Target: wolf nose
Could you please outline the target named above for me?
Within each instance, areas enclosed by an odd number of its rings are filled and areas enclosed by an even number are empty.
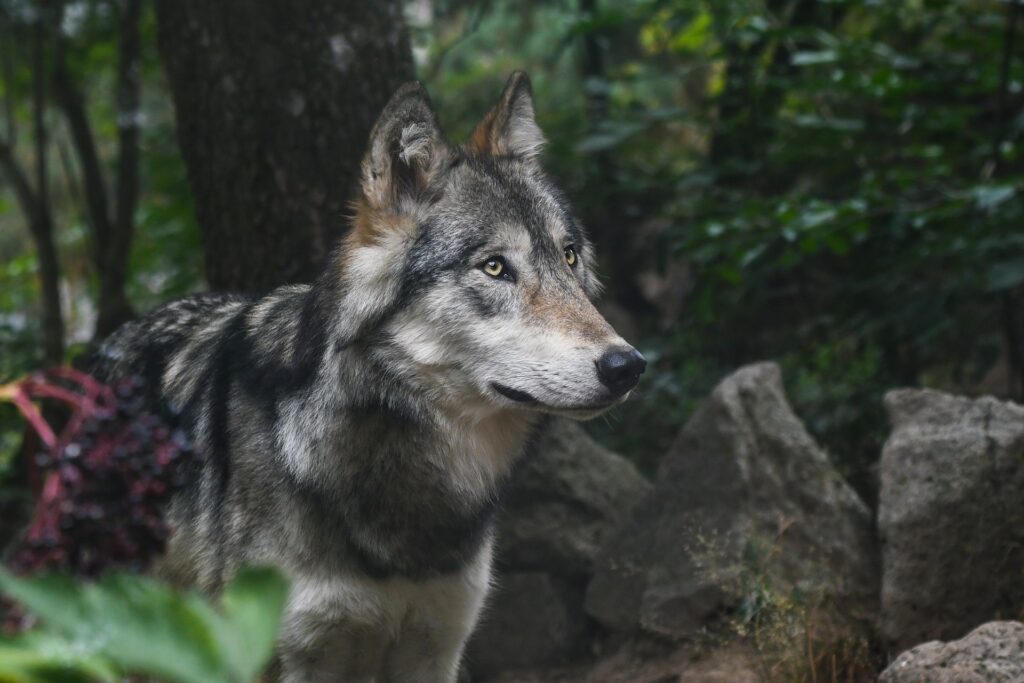
[[[637,385],[640,376],[646,368],[646,361],[642,355],[633,348],[627,349],[614,349],[604,354],[596,363],[598,375],[602,383],[616,396],[621,396]]]

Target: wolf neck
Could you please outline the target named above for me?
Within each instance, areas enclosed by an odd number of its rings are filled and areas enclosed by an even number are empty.
[[[518,411],[504,411],[471,416],[443,407],[378,351],[387,342],[370,332],[357,339],[321,344],[319,366],[309,387],[282,402],[278,411],[285,466],[293,477],[346,532],[349,552],[358,559],[364,570],[379,576],[417,576],[455,571],[473,558],[489,535],[496,506],[539,421],[535,414]],[[335,331],[346,323],[332,318],[345,308],[330,303],[340,292],[325,290],[323,279],[307,292],[306,312],[324,318],[311,327]]]

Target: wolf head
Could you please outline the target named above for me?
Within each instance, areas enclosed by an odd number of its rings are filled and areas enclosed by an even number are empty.
[[[611,328],[591,302],[598,292],[593,248],[565,198],[541,170],[538,158],[545,140],[535,120],[530,83],[525,73],[513,73],[496,105],[486,114],[466,144],[456,146],[445,141],[426,90],[418,83],[406,84],[395,93],[375,125],[362,166],[362,178],[353,227],[340,252],[347,334],[354,338],[373,330],[371,351],[442,404],[469,412],[522,408],[587,419],[624,400],[646,367],[643,357]]]

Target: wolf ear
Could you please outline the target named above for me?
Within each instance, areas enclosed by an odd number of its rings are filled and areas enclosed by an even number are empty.
[[[400,87],[389,100],[371,132],[368,150],[362,162],[362,193],[372,207],[381,208],[398,203],[405,197],[419,198],[448,158],[448,148],[427,91],[420,82],[410,82]]]
[[[472,134],[469,145],[478,151],[498,156],[514,156],[532,160],[539,156],[544,144],[544,137],[536,121],[530,80],[525,72],[517,71],[512,73],[497,104],[485,115]]]

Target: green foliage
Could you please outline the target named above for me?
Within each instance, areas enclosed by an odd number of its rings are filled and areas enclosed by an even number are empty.
[[[467,25],[468,11],[453,3],[441,25],[464,27],[454,48],[427,52],[426,68],[438,91],[458,96],[500,79],[512,66],[533,71],[542,125],[551,143],[547,163],[568,187],[605,256],[611,295],[636,315],[643,349],[659,360],[617,423],[598,427],[614,444],[646,461],[656,459],[697,399],[720,376],[740,363],[771,357],[782,361],[796,406],[865,494],[873,493],[872,467],[886,429],[879,400],[888,387],[925,383],[970,394],[1008,346],[1007,306],[1019,320],[1024,311],[1024,176],[1022,99],[1024,62],[1008,48],[1024,25],[1013,3],[979,0],[888,3],[871,0],[633,0],[626,2],[491,3]],[[680,261],[688,268],[681,294],[638,294],[643,281],[663,277]],[[586,55],[595,48],[602,61],[596,68]],[[1010,391],[1005,380],[984,390]]]
[[[877,452],[883,425],[877,405],[884,388],[925,381],[966,391],[990,366],[1001,338],[998,293],[1013,293],[1020,283],[1023,170],[1018,157],[1022,122],[998,111],[997,100],[1020,88],[1021,68],[1010,69],[1001,83],[1002,45],[1007,10],[1004,4],[949,1],[911,7],[903,3],[836,2],[799,22],[765,16],[763,33],[752,39],[755,52],[729,49],[737,28],[724,25],[722,59],[758,60],[736,94],[765,106],[739,108],[733,119],[713,119],[710,158],[697,174],[680,180],[680,191],[666,207],[675,220],[675,245],[699,270],[693,297],[708,311],[733,310],[701,322],[716,328],[739,360],[755,354],[783,357],[804,386],[817,385],[802,402],[812,424],[860,474]],[[722,112],[730,84],[712,101]],[[746,149],[732,149],[730,141],[745,138]],[[745,134],[750,127],[759,131],[756,140]],[[716,160],[716,145],[729,151]]]
[[[172,105],[156,46],[156,21],[152,3],[144,3],[140,59],[141,106],[136,115],[141,137],[140,189],[127,290],[132,304],[140,311],[202,287],[199,233],[176,138]],[[51,143],[48,158],[50,191],[65,297],[65,315],[72,348],[92,340],[99,279],[93,259],[94,246],[86,212],[84,180],[67,125],[51,91],[46,117]],[[87,113],[105,180],[108,202],[113,203],[117,173],[118,100],[116,90],[120,4],[111,0],[81,0],[65,3],[61,30],[65,33],[70,77],[84,96]],[[34,253],[25,217],[7,183],[6,175],[0,171],[0,381],[25,374],[39,366],[39,291]],[[0,142],[11,133],[6,119],[8,103],[14,116],[13,150],[25,168],[33,169],[31,37],[36,14],[34,2],[0,0],[0,42],[4,68],[0,75]],[[52,46],[49,42],[48,63],[53,63]]]
[[[80,584],[60,575],[20,579],[0,569],[0,589],[41,619],[42,626],[24,635],[0,643],[0,681],[7,683],[44,683],[75,680],[114,682],[128,675],[150,675],[168,683],[239,683],[255,680],[271,656],[287,592],[287,583],[277,571],[264,568],[243,569],[225,589],[219,609],[195,593],[181,593],[151,579],[125,574],[109,574],[95,583]]]

